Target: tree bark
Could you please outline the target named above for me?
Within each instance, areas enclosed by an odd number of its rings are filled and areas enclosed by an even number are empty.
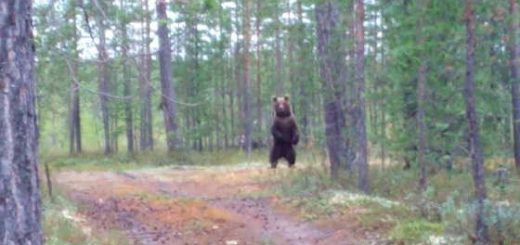
[[[345,88],[343,93],[345,97],[341,104],[343,109],[345,107],[344,117],[346,132],[344,142],[344,150],[343,155],[345,159],[345,167],[351,174],[353,171],[356,163],[354,162],[355,158],[355,134],[354,136],[355,128],[354,104],[354,98],[355,90],[353,81],[355,80],[354,73],[354,64],[356,51],[354,41],[345,45],[347,47],[346,54],[347,60],[346,67],[345,82],[344,86]],[[353,15],[345,21],[348,25],[346,29],[347,34],[346,37],[349,40],[355,40],[355,15]],[[354,12],[354,8],[355,6],[354,1],[350,1],[347,5],[347,10]],[[348,68],[350,72],[346,72]]]
[[[425,191],[427,187],[427,176],[426,165],[427,163],[425,158],[427,151],[427,140],[426,125],[424,117],[425,117],[426,94],[427,70],[426,62],[424,59],[424,55],[421,53],[419,56],[421,62],[418,71],[418,78],[416,95],[417,97],[417,113],[416,117],[417,131],[417,142],[418,146],[417,161],[420,168],[419,187],[420,190]],[[417,25],[417,35],[418,37],[417,42],[418,46],[423,46],[425,39],[423,29],[423,20],[421,15]],[[428,6],[421,4],[422,2],[418,4],[419,8],[418,11],[419,13]]]
[[[200,72],[200,36],[198,26],[200,22],[199,17],[195,16],[189,16],[188,27],[190,39],[189,39],[192,44],[187,51],[188,57],[192,63],[191,66],[192,68],[190,74],[190,87],[189,94],[191,98],[197,98],[197,91],[199,91],[200,85],[200,80],[199,76]],[[200,107],[196,107],[191,110],[192,124],[191,130],[201,130],[201,123],[202,111]],[[201,152],[203,149],[203,143],[202,145],[203,136],[200,134],[196,134],[196,136],[193,140],[193,149]]]
[[[250,70],[251,64],[250,50],[251,42],[251,9],[252,7],[251,0],[244,0],[244,17],[243,26],[244,38],[243,59],[244,63],[243,78],[244,85],[242,87],[243,97],[243,107],[244,119],[243,123],[244,131],[244,141],[245,145],[244,148],[249,156],[251,152],[252,142],[252,124],[251,101],[252,101],[250,92],[251,88]]]
[[[520,172],[520,77],[518,73],[520,65],[520,48],[519,27],[520,23],[519,18],[520,18],[519,13],[518,2],[515,0],[509,0],[511,20],[509,34],[510,32],[510,59],[511,81],[511,85],[513,124],[514,148],[514,154],[516,170]]]
[[[287,74],[284,78],[287,82],[287,90],[289,91],[284,94],[290,94],[294,98],[296,88],[295,83],[296,77],[301,74],[295,74],[295,65],[297,62],[294,58],[294,47],[295,45],[294,32],[292,31],[293,25],[292,17],[291,0],[286,0],[286,8],[284,11],[287,17],[286,19],[287,31],[286,37],[285,39],[287,52],[286,65],[287,68],[286,73]],[[299,103],[292,103],[293,112],[297,114]]]
[[[177,128],[176,119],[176,108],[175,101],[176,97],[172,79],[172,63],[171,46],[169,36],[168,20],[166,10],[167,5],[165,0],[158,0],[157,3],[158,28],[159,48],[160,77],[161,83],[161,108],[163,112],[167,146],[168,152],[174,152],[176,145]]]
[[[309,137],[308,136],[308,130],[309,121],[308,117],[309,113],[309,108],[307,85],[306,83],[307,79],[304,79],[301,74],[298,78],[300,91],[299,90],[300,102],[299,108],[300,113],[299,115],[301,128],[300,129],[301,141],[304,143],[302,144],[307,146]],[[297,39],[299,56],[298,57],[297,65],[299,73],[304,74],[306,69],[308,69],[305,63],[307,61],[304,53],[306,50],[304,39],[306,34],[305,29],[305,25],[303,17],[302,0],[297,0],[296,4],[297,6],[297,11],[298,27],[297,29],[298,35]]]
[[[38,172],[38,161],[39,133],[35,106],[36,94],[36,85],[34,77],[34,50],[31,13],[32,9],[31,0],[13,0],[0,2],[0,140],[0,244],[12,245],[23,244],[31,244],[36,245],[43,244],[43,237],[41,223],[41,202]]]
[[[475,236],[478,244],[489,244],[488,228],[484,221],[484,207],[487,196],[485,183],[484,160],[480,142],[479,127],[475,106],[475,50],[476,46],[475,31],[476,21],[473,6],[473,0],[465,0],[465,9],[464,16],[466,28],[466,73],[464,89],[464,93],[466,108],[466,116],[468,127],[470,154],[472,162],[472,172],[475,190],[475,196],[477,200],[477,209],[475,231]]]
[[[129,40],[127,30],[127,21],[125,17],[121,21],[122,44],[121,47],[122,51],[123,73],[123,78],[124,86],[123,90],[125,98],[127,98],[125,101],[125,120],[127,143],[127,150],[130,154],[134,152],[134,146],[133,123],[133,114],[131,94],[131,81],[129,71],[128,57],[129,45]],[[121,8],[124,9],[124,2],[125,1],[121,0],[120,3]]]
[[[109,65],[108,55],[106,49],[106,33],[104,20],[100,16],[96,17],[99,28],[98,60],[97,62],[99,74],[98,77],[98,88],[100,100],[100,104],[102,116],[102,120],[104,135],[104,154],[110,154],[113,150],[111,145],[110,128],[110,117],[108,104],[109,102],[109,82],[110,78]]]
[[[141,61],[141,65],[142,67],[139,73],[140,79],[140,95],[142,99],[141,103],[140,114],[141,119],[140,122],[140,148],[142,151],[149,150],[153,150],[154,143],[153,140],[153,131],[152,102],[151,67],[150,40],[150,14],[147,0],[142,0],[143,10],[144,13],[143,18],[144,29],[142,34],[143,42]]]
[[[356,91],[356,119],[355,126],[357,133],[357,141],[356,152],[357,164],[359,172],[358,181],[358,186],[363,192],[368,193],[370,190],[368,171],[368,160],[367,141],[365,119],[365,59],[364,48],[365,42],[364,23],[365,13],[363,0],[356,0],[355,13],[356,17],[355,22],[355,31],[356,55],[355,59]]]
[[[285,88],[284,84],[283,73],[283,58],[281,48],[281,33],[280,28],[281,24],[279,18],[280,18],[279,1],[275,1],[275,9],[274,13],[275,13],[274,19],[275,29],[275,74],[276,90],[277,96],[282,96]]]
[[[324,108],[325,130],[328,154],[330,163],[330,174],[333,179],[338,178],[338,171],[341,164],[341,146],[344,141],[342,134],[343,120],[340,118],[344,118],[340,102],[343,94],[338,88],[343,81],[342,71],[344,68],[344,56],[338,51],[342,47],[338,47],[338,39],[341,38],[338,28],[340,21],[337,6],[333,1],[327,1],[315,6],[316,21],[317,45],[320,68],[320,75],[322,86],[324,90]]]
[[[243,41],[238,37],[238,33],[240,33],[240,11],[235,11],[234,15],[234,19],[237,36],[237,39],[234,48],[234,75],[236,86],[234,93],[234,96],[231,97],[232,125],[232,131],[235,132],[234,121],[235,116],[234,114],[235,110],[234,103],[235,102],[234,98],[236,97],[236,110],[238,113],[238,118],[239,122],[244,122],[243,103],[242,95],[243,78],[243,62],[242,57]],[[240,140],[238,141],[234,140],[237,142],[233,142],[238,146],[242,146]],[[240,5],[241,0],[236,0],[237,7]],[[242,137],[242,133],[237,136]],[[238,135],[233,134],[234,138]]]
[[[417,114],[416,118],[417,122],[417,133],[418,151],[417,160],[420,167],[419,187],[422,191],[426,190],[427,184],[427,180],[426,161],[425,157],[427,150],[426,125],[424,117],[425,115],[426,93],[425,94],[426,86],[426,66],[425,61],[421,61],[421,64],[418,71],[417,99],[418,103]]]
[[[76,14],[76,2],[72,0],[73,22],[73,37],[74,41],[73,46],[73,56],[71,76],[72,76],[71,80],[70,101],[69,116],[70,120],[69,131],[69,154],[78,153],[82,152],[81,137],[81,128],[80,107],[79,88],[78,69],[79,57],[77,47],[78,40]]]
[[[262,105],[262,94],[261,87],[262,89],[261,82],[262,82],[261,77],[261,30],[260,25],[262,20],[261,15],[261,9],[262,11],[261,2],[263,1],[256,1],[256,12],[257,12],[255,25],[257,38],[256,45],[256,90],[257,94],[256,109],[256,114],[257,122],[256,124],[258,129],[263,132],[263,126]],[[263,141],[263,137],[261,140]]]

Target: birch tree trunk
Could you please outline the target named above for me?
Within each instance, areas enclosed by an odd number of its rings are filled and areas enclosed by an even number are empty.
[[[41,203],[38,172],[38,127],[35,107],[36,93],[36,86],[34,76],[34,50],[31,13],[32,7],[30,0],[0,1],[0,158],[0,244],[10,245],[27,244],[36,245],[43,244],[43,237],[41,225]]]

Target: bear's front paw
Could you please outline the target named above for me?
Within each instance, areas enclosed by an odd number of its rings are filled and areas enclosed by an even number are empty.
[[[299,137],[297,136],[296,136],[292,138],[291,142],[293,145],[297,145],[299,141]]]

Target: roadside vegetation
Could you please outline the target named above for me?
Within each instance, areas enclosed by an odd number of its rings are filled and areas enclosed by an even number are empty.
[[[422,192],[417,189],[418,169],[403,170],[402,165],[394,164],[383,168],[375,166],[371,169],[370,176],[375,179],[372,186],[373,192],[367,195],[356,190],[355,179],[346,170],[340,180],[333,182],[319,165],[307,162],[305,166],[295,171],[279,172],[272,180],[277,182],[272,191],[279,195],[281,204],[291,207],[292,212],[304,219],[331,223],[354,216],[358,222],[354,225],[365,231],[375,231],[382,237],[398,244],[465,244],[474,242],[472,220],[475,215],[475,204],[473,203],[471,175],[460,169],[449,171],[441,170],[430,176],[430,183],[426,191]],[[516,231],[520,230],[520,178],[513,172],[511,177],[503,182],[496,176],[490,175],[488,185],[488,200],[486,204],[485,220],[488,225],[493,238],[493,244],[519,244],[520,234]],[[490,173],[495,172],[490,166]],[[493,166],[491,160],[488,165]],[[461,168],[467,167],[461,164]]]
[[[372,236],[374,241],[387,241],[399,244],[465,244],[473,240],[471,222],[476,207],[472,204],[471,175],[462,169],[468,166],[462,163],[450,171],[441,169],[432,174],[427,190],[422,192],[417,189],[417,169],[403,170],[401,165],[394,162],[381,167],[377,161],[372,161],[370,176],[374,178],[371,194],[364,194],[356,188],[355,179],[344,169],[340,179],[336,181],[331,180],[323,154],[318,151],[300,151],[300,157],[296,169],[287,169],[283,161],[280,168],[267,175],[258,175],[255,181],[265,184],[265,189],[244,194],[244,197],[272,197],[274,206],[283,212],[302,220],[316,224],[324,228],[347,226],[358,232]],[[243,151],[230,151],[223,152],[194,153],[178,156],[155,154],[133,156],[92,154],[67,157],[48,156],[43,158],[48,162],[52,172],[67,170],[80,171],[131,171],[139,169],[152,169],[157,167],[190,168],[225,168],[231,171],[240,167],[246,169],[269,168],[265,151],[253,151],[249,159]],[[82,216],[82,208],[60,193],[58,187],[58,193],[54,195],[54,202],[50,202],[47,193],[44,194],[45,231],[49,244],[120,244],[121,236],[118,232],[98,232],[92,237],[92,230]],[[502,182],[497,176],[490,175],[488,185],[488,201],[486,205],[486,220],[495,243],[516,244],[520,239],[519,235],[516,231],[520,230],[520,182],[516,181],[517,175],[511,173],[508,179]],[[488,161],[489,172],[493,173],[497,165],[494,161]]]

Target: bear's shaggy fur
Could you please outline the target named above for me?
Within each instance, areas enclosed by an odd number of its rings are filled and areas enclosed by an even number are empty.
[[[293,145],[297,144],[299,140],[299,134],[295,119],[290,105],[288,96],[283,97],[273,97],[274,120],[271,129],[271,133],[274,139],[273,146],[270,153],[270,162],[272,168],[276,168],[278,160],[281,158],[286,158],[290,168],[294,166],[296,158],[296,154]]]

